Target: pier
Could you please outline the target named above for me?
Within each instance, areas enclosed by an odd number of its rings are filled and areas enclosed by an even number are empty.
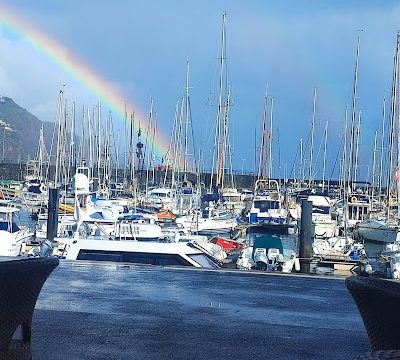
[[[33,358],[42,360],[75,359],[194,359],[198,360],[223,359],[350,359],[369,350],[367,335],[355,304],[345,287],[343,278],[263,273],[262,272],[193,270],[124,265],[119,264],[63,261],[46,282],[38,300],[33,321]]]

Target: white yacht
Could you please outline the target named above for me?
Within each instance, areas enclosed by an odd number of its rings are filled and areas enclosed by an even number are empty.
[[[339,231],[339,227],[337,221],[332,219],[331,214],[331,202],[329,198],[325,196],[321,195],[309,195],[307,200],[312,202],[312,221],[315,227],[315,236],[318,238],[329,238],[333,237],[338,236]]]
[[[176,208],[176,197],[175,191],[169,188],[155,188],[148,191],[147,194],[143,196],[140,200],[142,206],[146,208],[159,209],[172,210]]]
[[[71,241],[67,248],[66,258],[72,260],[110,261],[117,262],[152,265],[165,266],[187,266],[207,268],[219,268],[220,266],[217,260],[208,254],[199,246],[195,243],[187,242],[169,242],[118,240],[87,238],[89,239],[80,239]]]
[[[248,217],[251,224],[261,223],[282,225],[287,223],[288,212],[283,205],[283,198],[280,192],[280,188],[278,182],[275,180],[257,180],[255,186],[253,202]]]
[[[58,219],[58,227],[57,236],[71,236],[76,228],[77,223],[72,214],[59,214]],[[35,233],[36,238],[43,240],[47,238],[47,231],[48,213],[43,213],[38,215],[38,218]]]
[[[10,205],[10,203],[6,201],[1,201],[0,206],[0,256],[19,256],[23,250],[23,246],[33,240],[34,234],[28,227],[19,225],[18,214],[21,209]]]
[[[319,238],[314,239],[313,246],[313,251],[314,255],[319,257],[326,258],[350,258],[356,260],[366,256],[365,250],[363,244],[355,241],[349,236],[336,236],[329,238]]]
[[[88,171],[84,168],[78,168],[78,172],[74,175],[75,191],[74,216],[77,222],[77,229],[75,233],[85,237],[93,235],[102,236],[109,236],[126,240],[132,239],[137,240],[153,240],[158,239],[161,235],[161,228],[156,222],[156,216],[145,214],[121,214],[119,205],[102,207],[96,206],[93,200],[93,194],[89,189],[89,184]]]
[[[73,260],[107,261],[129,263],[168,266],[188,266],[212,268],[219,268],[219,261],[195,242],[183,242],[177,237],[171,240],[159,239],[161,235],[161,227],[149,216],[134,214],[129,214],[120,218],[118,211],[112,208],[94,212],[90,202],[89,181],[85,167],[79,169],[74,178],[75,186],[75,215],[77,222],[77,228],[72,238],[55,238],[59,245],[52,253]],[[93,233],[93,226],[97,227]]]
[[[391,225],[383,221],[375,219],[367,219],[357,223],[355,229],[355,234],[359,239],[379,243],[392,243],[396,241],[400,241],[399,226],[395,224]]]
[[[349,195],[346,203],[347,207],[347,221],[349,227],[354,227],[358,223],[367,219],[370,218],[370,214],[372,209],[372,205],[371,200],[369,195],[360,193],[354,193]],[[344,218],[343,209],[338,208],[338,212]]]
[[[240,215],[243,211],[245,208],[244,198],[244,194],[243,194],[235,188],[226,188],[222,190],[223,203],[225,207],[225,208],[229,210],[236,215]]]
[[[181,225],[185,228],[189,230],[194,233],[211,235],[212,234],[219,234],[228,233],[234,230],[234,229],[238,224],[232,213],[224,209],[214,208],[211,201],[209,208],[208,206],[201,212],[194,210],[192,214],[176,218],[176,223]]]

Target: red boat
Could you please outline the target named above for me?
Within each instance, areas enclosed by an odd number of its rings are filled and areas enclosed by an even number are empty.
[[[240,250],[243,248],[243,244],[235,240],[222,238],[220,237],[213,237],[210,241],[210,242],[220,246],[226,251],[236,250]]]

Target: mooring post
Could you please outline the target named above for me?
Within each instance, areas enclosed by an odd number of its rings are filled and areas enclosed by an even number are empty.
[[[299,247],[300,269],[301,273],[310,273],[310,259],[313,253],[312,247],[314,238],[314,228],[312,222],[312,201],[303,200],[301,206],[302,211],[301,214],[301,220],[299,238]]]
[[[53,241],[56,236],[57,238],[58,226],[58,221],[59,199],[59,188],[49,188],[48,212],[47,229],[47,239],[51,241]]]

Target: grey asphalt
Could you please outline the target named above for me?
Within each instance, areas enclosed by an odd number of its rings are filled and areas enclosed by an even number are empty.
[[[350,359],[369,350],[368,339],[357,309],[345,287],[343,279],[286,275],[274,275],[233,271],[212,271],[124,266],[107,263],[75,263],[62,261],[44,285],[36,306],[33,323],[33,359],[186,359]]]

